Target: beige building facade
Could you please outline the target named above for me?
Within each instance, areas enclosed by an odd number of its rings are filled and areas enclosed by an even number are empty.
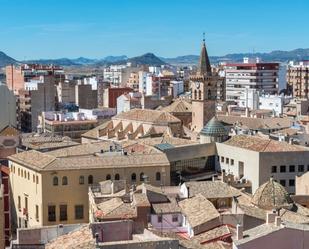
[[[308,61],[304,61],[306,62],[301,62],[297,65],[292,65],[288,67],[287,74],[287,82],[290,87],[291,87],[293,95],[293,97],[308,99],[309,89],[309,65]]]
[[[255,192],[257,188],[272,177],[279,183],[286,188],[289,193],[295,193],[295,176],[303,174],[308,171],[309,151],[300,146],[291,145],[287,143],[251,136],[241,135],[236,135],[229,140],[223,143],[216,143],[218,163],[217,168],[219,170],[225,170],[226,173],[232,174],[239,180],[243,178],[250,181],[252,185],[252,192]]]
[[[93,184],[97,184],[102,181],[111,179],[120,180],[125,180],[129,188],[135,184],[139,184],[146,181],[155,186],[166,185],[170,185],[170,168],[169,161],[163,153],[158,153],[146,155],[141,154],[137,155],[127,155],[107,152],[86,154],[71,156],[68,151],[44,153],[32,150],[16,154],[10,157],[9,165],[11,170],[10,179],[13,198],[13,210],[12,220],[15,220],[15,227],[26,227],[43,226],[60,224],[84,223],[88,222],[88,187]],[[72,151],[83,151],[83,148],[78,148],[75,146]]]

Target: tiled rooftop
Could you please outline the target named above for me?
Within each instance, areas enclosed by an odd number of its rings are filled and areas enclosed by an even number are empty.
[[[250,129],[255,130],[267,130],[280,129],[289,128],[292,124],[292,123],[291,119],[287,118],[278,118],[274,117],[270,118],[258,118],[244,117],[236,116],[228,115],[230,116],[224,115],[218,115],[218,120],[224,123],[231,125],[237,125],[241,127]]]
[[[11,161],[16,162],[36,170],[57,170],[80,169],[110,168],[121,167],[141,167],[164,166],[168,166],[169,162],[165,154],[161,153],[152,154],[146,155],[141,154],[135,155],[124,155],[102,156],[91,155],[85,156],[63,157],[57,158],[46,153],[42,153],[37,151],[32,150],[12,155],[9,158]]]
[[[160,110],[165,111],[171,113],[191,113],[192,111],[192,104],[185,100],[181,99],[177,100],[176,100],[171,104],[170,105],[163,108]]]
[[[224,144],[249,150],[260,152],[278,152],[299,151],[306,151],[308,150],[304,147],[295,145],[288,144],[290,143],[276,141],[274,140],[261,138],[256,136],[240,135],[236,135],[224,143]]]
[[[179,202],[179,205],[181,209],[183,214],[186,216],[192,228],[203,224],[214,219],[219,217],[220,216],[218,212],[211,202],[206,199],[203,195],[199,194],[194,197],[183,200]]]
[[[176,123],[180,123],[181,121],[177,118],[167,112],[154,110],[146,109],[133,109],[133,110],[126,112],[121,113],[114,117],[112,118],[115,119],[128,120],[144,122],[156,124]]]
[[[93,238],[92,232],[88,224],[81,227],[81,228],[77,230],[61,236],[51,241],[45,245],[45,249],[60,249],[58,248],[65,249],[94,249],[95,247],[95,241]]]
[[[188,188],[189,186],[189,191],[190,197],[197,196],[195,195],[201,194],[206,198],[210,199],[213,198],[230,198],[234,196],[239,195],[238,191],[231,187],[227,184],[223,182],[219,181],[195,181],[197,182],[191,181],[193,182],[188,182],[184,183]]]

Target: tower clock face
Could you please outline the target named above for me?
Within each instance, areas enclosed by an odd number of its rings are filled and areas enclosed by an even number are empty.
[[[195,82],[196,88],[199,89],[200,87],[200,83],[199,82]]]

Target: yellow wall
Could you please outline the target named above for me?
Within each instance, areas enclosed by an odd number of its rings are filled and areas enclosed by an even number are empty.
[[[127,168],[111,169],[98,169],[76,170],[42,171],[39,177],[39,185],[32,182],[32,176],[33,172],[25,167],[19,166],[15,163],[9,163],[15,166],[15,173],[11,174],[12,184],[12,191],[14,198],[14,203],[17,208],[17,195],[22,196],[22,207],[24,207],[24,196],[26,193],[29,197],[28,203],[29,209],[29,226],[42,225],[46,226],[47,225],[64,224],[88,222],[88,186],[88,176],[93,174],[93,182],[96,183],[106,180],[107,174],[110,174],[113,180],[116,173],[120,174],[120,179],[123,180],[123,179],[127,180],[128,184],[131,184],[131,174],[136,173],[137,179],[136,184],[140,184],[140,173],[142,172],[149,177],[149,183],[158,186],[162,183],[164,185],[170,185],[170,169],[169,165],[164,166]],[[56,205],[56,222],[48,222],[48,205]],[[75,205],[84,205],[84,219],[75,219]],[[67,205],[67,221],[60,221],[60,205]],[[17,175],[17,168],[23,169],[30,173],[30,180]],[[35,205],[39,205],[40,209],[40,220],[39,224],[35,220]],[[62,176],[67,176],[68,180],[68,185],[62,185]],[[156,181],[155,176],[157,172],[161,172],[161,181]],[[58,176],[58,186],[53,186],[53,177]],[[79,185],[79,178],[82,174],[84,177],[84,185]],[[21,217],[23,212],[18,212]]]
[[[11,189],[13,197],[13,205],[14,205],[17,217],[16,221],[18,222],[18,218],[24,219],[25,215],[23,214],[23,210],[25,207],[25,197],[28,196],[28,226],[35,226],[42,225],[42,189],[41,185],[42,179],[41,174],[28,168],[24,167],[12,162],[9,163],[11,172],[10,175],[10,181]],[[39,208],[39,218],[37,221],[35,211],[36,213],[36,204]],[[21,207],[22,208],[18,209],[18,196],[20,196],[21,202]],[[13,213],[12,218],[15,218],[14,209],[12,211]]]

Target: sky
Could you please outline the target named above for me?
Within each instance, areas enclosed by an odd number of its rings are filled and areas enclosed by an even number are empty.
[[[81,56],[89,58],[101,58],[111,55],[126,55],[130,57],[152,52],[158,56],[169,57],[192,54],[199,54],[203,31],[206,35],[206,42],[209,55],[224,55],[230,53],[253,52],[267,52],[275,50],[290,50],[298,48],[309,48],[309,0],[157,0],[153,1],[147,0],[0,0],[0,50],[17,60],[47,58],[76,58]]]

